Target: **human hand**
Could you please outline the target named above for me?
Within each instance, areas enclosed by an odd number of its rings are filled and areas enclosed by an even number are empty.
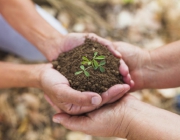
[[[180,138],[180,128],[179,130],[180,123],[180,119],[179,115],[157,108],[142,102],[136,99],[128,93],[126,96],[125,96],[115,103],[106,105],[96,110],[86,114],[77,116],[72,116],[68,114],[62,113],[57,114],[53,117],[53,121],[61,124],[68,129],[75,131],[79,131],[91,135],[95,136],[112,137],[118,137],[125,138],[129,140],[142,140],[140,139],[152,140],[156,139],[161,140],[175,140]]]
[[[55,115],[54,114],[53,120],[54,122],[59,123],[65,127],[66,128],[74,131],[78,131],[91,135],[95,136],[108,137],[117,137],[126,138],[131,127],[131,122],[132,124],[134,120],[133,120],[136,115],[134,109],[133,111],[133,106],[135,106],[137,101],[134,97],[130,95],[126,95],[118,101],[112,104],[109,104],[102,107],[98,109],[83,115],[77,116],[72,116],[68,114],[63,113],[59,113]]]
[[[72,89],[69,85],[68,81],[65,77],[55,70],[51,68],[47,69],[44,70],[40,76],[42,88],[46,95],[46,98],[50,103],[53,107],[61,109],[58,111],[63,111],[68,113],[71,114],[79,114],[94,110],[95,109],[103,105],[104,104],[113,102],[122,97],[130,88],[129,84],[116,85],[112,87],[102,94],[101,96],[96,93],[90,92],[82,92]],[[70,50],[77,46],[83,44],[86,37],[96,40],[106,46],[115,56],[120,58],[121,56],[113,47],[111,42],[102,38],[101,38],[94,34],[83,34],[71,33],[73,34],[68,34],[68,35],[61,39],[60,50],[58,53],[62,53]],[[127,65],[123,64],[121,75],[122,74],[125,78],[129,73]],[[55,55],[57,56],[52,59],[56,59],[59,55]],[[131,80],[131,78],[128,79]]]
[[[140,48],[141,47],[134,46],[130,44],[122,42],[114,42],[113,44],[116,50],[117,51],[122,54],[122,58],[121,63],[123,64],[124,62],[122,61],[123,59],[128,66],[129,68],[129,75],[128,75],[122,79],[128,84],[129,84],[130,80],[129,80],[131,77],[135,84],[132,87],[131,91],[134,90],[145,88],[146,83],[145,80],[144,72],[146,68],[146,67],[150,62],[150,57],[149,52]],[[121,65],[120,68],[120,73],[124,71],[123,65]],[[148,75],[146,75],[146,80],[149,75],[150,77],[150,74]]]

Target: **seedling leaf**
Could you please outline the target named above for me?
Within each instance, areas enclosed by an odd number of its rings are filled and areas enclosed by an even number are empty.
[[[106,62],[107,61],[103,60],[98,64],[101,66],[106,64]]]
[[[85,67],[82,65],[79,67],[83,70],[85,70]]]
[[[101,56],[103,55],[96,57],[95,58],[95,59],[100,60],[106,59],[105,58],[105,56]]]
[[[99,65],[97,61],[95,60],[93,60],[94,65],[94,69],[97,69]]]
[[[84,72],[85,76],[89,77],[90,76],[89,72],[85,71]]]
[[[89,60],[87,57],[83,56],[82,59],[86,61],[90,61]]]
[[[92,64],[91,60],[89,63],[88,61],[88,65],[91,65]]]
[[[80,63],[84,65],[90,63],[86,61],[83,61]]]
[[[94,54],[94,58],[97,56],[98,52],[95,52]]]
[[[76,75],[83,73],[84,73],[86,77],[89,77],[90,75],[88,71],[86,70],[90,68],[94,68],[94,70],[95,70],[99,69],[101,72],[105,72],[105,68],[103,67],[106,63],[105,58],[106,57],[102,55],[98,56],[97,57],[98,53],[99,52],[94,52],[94,55],[92,59],[90,60],[85,56],[82,57],[83,62],[82,60],[81,64],[82,64],[80,67],[81,71],[75,72],[75,76]]]
[[[74,74],[77,75],[78,75],[82,73],[84,71],[79,71]]]
[[[101,72],[105,72],[105,71],[104,67],[101,66],[99,67]]]

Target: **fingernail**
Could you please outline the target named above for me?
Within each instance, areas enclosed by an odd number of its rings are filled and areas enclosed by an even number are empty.
[[[60,123],[60,118],[56,117],[57,118],[53,118],[53,122],[58,123]]]
[[[92,97],[91,103],[94,105],[99,105],[101,103],[101,99],[98,97]]]

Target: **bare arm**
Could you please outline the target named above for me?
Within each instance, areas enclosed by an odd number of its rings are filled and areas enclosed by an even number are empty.
[[[130,140],[139,140],[143,139],[148,140],[170,140],[168,139],[175,140],[180,139],[180,128],[179,130],[180,122],[180,116],[176,114],[172,113],[162,109],[157,108],[147,104],[140,101],[136,102],[138,103],[132,105],[131,108],[134,114],[129,121],[127,128],[128,132],[126,136],[127,139]],[[131,120],[132,118],[132,122]]]
[[[28,40],[35,46],[46,56],[48,60],[50,60],[55,59],[52,57],[57,57],[58,53],[56,53],[60,51],[60,47],[58,45],[61,40],[62,36],[58,31],[57,31],[42,18],[37,12],[34,5],[31,1],[32,0],[0,0],[0,12],[13,28],[14,28]]]
[[[38,65],[25,65],[15,64],[0,62],[0,88],[4,88],[19,87],[36,87],[40,88],[40,73],[45,65],[44,64]]]
[[[176,87],[180,86],[180,41],[175,41],[177,42],[172,43],[156,49],[152,51],[150,51],[150,59],[149,66],[146,66],[145,72],[144,75],[145,76],[149,75],[147,80],[146,81],[147,85],[150,85],[146,87],[155,88],[163,88]]]
[[[117,137],[126,138],[129,140],[175,140],[180,139],[180,128],[179,130],[180,122],[180,116],[172,113],[152,106],[137,100],[133,97],[128,95],[119,101],[115,103],[107,105],[99,109],[81,116],[71,116],[64,113],[60,113],[54,116],[53,120],[58,123],[62,124],[67,128],[76,131],[81,131],[88,134],[96,136],[111,137]]]
[[[133,88],[133,90],[148,88],[169,88],[176,87],[180,86],[180,58],[179,60],[180,52],[180,41],[176,41],[176,42],[163,46],[151,51],[144,50],[138,47],[122,42],[117,42],[113,44],[116,46],[116,50],[120,52],[122,55],[124,61],[125,61],[129,68],[130,72],[130,74],[135,83],[135,85]],[[126,81],[126,77],[124,80]]]

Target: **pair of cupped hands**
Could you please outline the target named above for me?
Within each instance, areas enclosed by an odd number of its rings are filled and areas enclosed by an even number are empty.
[[[57,113],[53,118],[54,122],[64,123],[60,120],[64,118],[68,124],[67,118],[71,116],[76,116],[84,114],[89,117],[91,121],[95,120],[95,121],[99,120],[98,117],[98,113],[105,117],[107,115],[107,111],[115,111],[113,107],[109,109],[109,106],[115,103],[116,108],[121,108],[122,103],[118,104],[116,102],[120,102],[122,97],[130,90],[138,89],[143,83],[139,82],[135,86],[134,81],[136,84],[136,79],[141,77],[141,75],[137,73],[139,66],[137,63],[138,55],[141,50],[129,44],[121,42],[112,42],[98,36],[92,33],[84,34],[86,33],[71,33],[61,38],[60,42],[57,47],[59,48],[53,55],[50,59],[53,60],[57,58],[60,53],[66,52],[84,43],[85,39],[89,38],[98,42],[102,44],[109,49],[109,50],[115,57],[119,58],[119,71],[123,77],[125,84],[119,84],[115,85],[110,88],[105,92],[100,95],[96,93],[89,91],[82,92],[72,89],[69,84],[68,80],[64,76],[54,69],[53,69],[51,64],[46,65],[46,68],[42,71],[40,75],[41,87],[44,91],[46,100],[56,109]],[[101,119],[100,124],[105,119],[104,122],[108,122],[110,118],[99,118]],[[74,129],[72,127],[65,124],[69,129]],[[112,120],[113,118],[113,113],[112,114]],[[78,121],[76,119],[76,124]],[[97,126],[99,124],[96,122]]]

